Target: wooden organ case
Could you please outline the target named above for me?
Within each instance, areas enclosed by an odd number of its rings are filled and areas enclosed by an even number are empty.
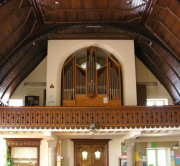
[[[63,67],[62,80],[63,80],[62,85],[62,105],[65,106],[118,106],[122,105],[122,90],[121,71],[120,64],[110,55],[108,55],[99,48],[93,47],[89,47],[84,50],[80,53],[74,54],[66,61]]]

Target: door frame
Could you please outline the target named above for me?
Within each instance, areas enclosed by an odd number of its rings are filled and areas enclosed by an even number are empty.
[[[74,166],[76,166],[77,159],[78,157],[78,153],[76,153],[76,151],[78,147],[78,146],[83,145],[103,145],[105,147],[106,155],[106,162],[105,160],[106,166],[109,166],[109,150],[108,141],[109,143],[110,139],[72,139],[72,140],[74,143]]]

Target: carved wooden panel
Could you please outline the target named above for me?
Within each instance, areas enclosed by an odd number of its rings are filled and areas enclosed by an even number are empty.
[[[69,57],[64,64],[62,74],[62,102],[63,106],[86,106],[90,107],[97,106],[118,106],[122,105],[122,91],[121,70],[120,65],[114,57],[103,50],[97,47],[90,46],[89,48],[85,48],[82,50],[78,51]]]
[[[0,107],[0,127],[22,128],[26,127],[27,128],[40,128],[38,127],[46,128],[44,127],[53,128],[59,128],[59,127],[63,128],[67,127],[67,128],[71,127],[82,128],[89,128],[90,124],[94,123],[98,128],[103,127],[101,128],[108,127],[130,127],[134,128],[137,127],[168,126],[174,127],[175,126],[179,126],[180,122],[180,107],[176,106],[151,107],[135,107],[76,107],[75,108],[71,107],[10,107]]]
[[[74,143],[74,160],[75,166],[91,166],[89,165],[98,166],[108,166],[108,141],[110,140],[102,139],[104,140],[98,139],[93,139],[89,140],[89,139],[84,140],[78,139],[79,140],[73,139]],[[96,153],[99,153],[99,157],[97,156],[96,158]],[[84,153],[87,155],[83,156],[83,154]]]

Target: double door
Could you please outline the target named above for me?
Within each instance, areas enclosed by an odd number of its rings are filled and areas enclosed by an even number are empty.
[[[75,140],[75,150],[75,166],[108,166],[108,147],[107,142],[100,142],[100,140],[89,140],[89,142],[79,142],[79,139],[77,143]],[[85,141],[87,141],[86,139]]]

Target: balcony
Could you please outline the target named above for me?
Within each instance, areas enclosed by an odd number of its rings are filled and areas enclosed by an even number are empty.
[[[127,106],[123,106],[121,107],[0,107],[0,128],[12,129],[15,128],[34,128],[38,129],[43,128],[41,129],[47,128],[51,129],[68,128],[89,128],[90,124],[94,123],[99,128],[126,128],[124,127],[131,128],[168,127],[180,127],[180,107],[178,106],[149,107]]]

